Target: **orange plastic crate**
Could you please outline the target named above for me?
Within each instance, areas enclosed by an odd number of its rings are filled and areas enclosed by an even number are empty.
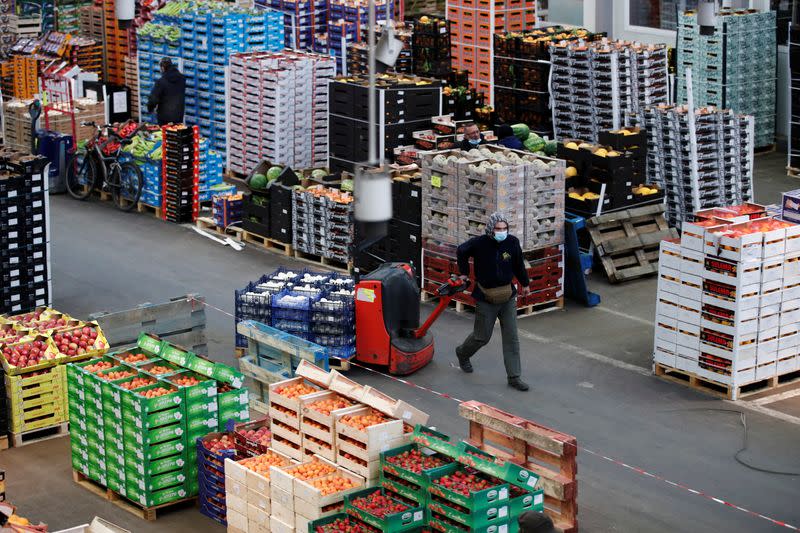
[[[468,9],[470,10],[461,10],[460,20],[462,24],[462,28],[464,23],[469,23],[474,27],[477,23],[476,13],[475,10]]]
[[[475,51],[476,55],[477,62],[485,62],[490,63],[492,58],[492,54],[491,49],[487,48],[480,47],[476,47]]]
[[[462,20],[460,30],[461,28],[461,42],[474,45],[476,42],[476,36],[477,34],[475,24],[470,22],[463,22]]]
[[[455,25],[459,21],[461,20],[461,15],[462,11],[459,6],[448,5],[447,10],[446,18],[451,21],[451,25]]]

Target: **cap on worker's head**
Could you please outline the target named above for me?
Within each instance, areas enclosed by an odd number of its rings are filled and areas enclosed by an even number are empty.
[[[163,57],[160,61],[160,66],[162,70],[167,70],[173,66],[171,59],[167,57]]]
[[[546,515],[542,513],[534,511],[527,511],[518,516],[519,533],[555,533],[555,529],[552,520]]]
[[[508,220],[505,214],[501,212],[493,212],[489,217],[485,230],[487,235],[493,235],[495,225],[499,222],[504,222],[508,225]]]

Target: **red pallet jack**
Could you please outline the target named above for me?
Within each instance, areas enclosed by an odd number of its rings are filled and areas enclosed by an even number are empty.
[[[456,277],[452,278],[437,289],[439,304],[420,327],[420,290],[411,265],[404,263],[385,263],[359,281],[356,286],[355,300],[356,336],[356,360],[362,363],[387,366],[390,373],[396,375],[408,375],[422,368],[430,362],[434,354],[434,341],[429,329],[456,294],[467,289],[467,283]]]

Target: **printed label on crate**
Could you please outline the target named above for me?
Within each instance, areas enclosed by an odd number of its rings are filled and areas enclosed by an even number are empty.
[[[721,274],[730,275],[734,277],[737,275],[738,267],[739,263],[724,261],[710,257],[706,257],[704,260],[704,266],[707,271],[720,273]]]

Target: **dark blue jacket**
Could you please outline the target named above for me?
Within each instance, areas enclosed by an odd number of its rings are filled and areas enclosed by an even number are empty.
[[[156,82],[151,91],[147,105],[149,113],[156,110],[158,123],[160,125],[172,123],[178,124],[183,123],[184,118],[185,104],[186,82],[185,78],[176,67],[172,66]]]
[[[460,274],[469,276],[470,270],[469,259],[473,258],[475,277],[477,283],[486,288],[493,288],[509,284],[515,276],[522,286],[528,286],[530,282],[525,268],[523,256],[519,240],[511,234],[503,242],[497,242],[493,236],[483,235],[469,240],[459,246],[457,250],[457,258]],[[472,294],[476,299],[485,300],[482,292],[476,285],[472,290]]]
[[[500,140],[496,143],[510,149],[521,150],[525,150],[523,142],[519,140],[520,139],[513,135]]]

